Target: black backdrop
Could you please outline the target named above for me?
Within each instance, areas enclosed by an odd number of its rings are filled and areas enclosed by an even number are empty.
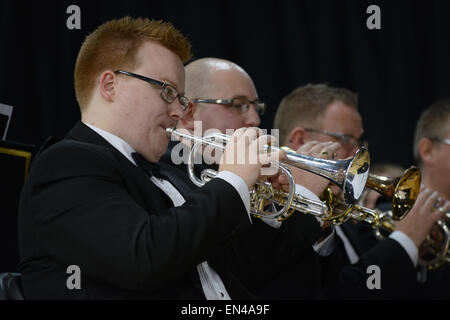
[[[413,162],[411,146],[415,122],[421,111],[435,99],[450,96],[450,27],[449,23],[450,1],[393,1],[340,0],[216,1],[137,1],[133,0],[115,1],[0,1],[0,102],[15,106],[7,140],[38,145],[49,135],[63,136],[80,117],[73,88],[73,71],[77,52],[85,36],[102,22],[127,15],[169,20],[191,39],[195,57],[215,56],[231,60],[245,68],[253,78],[261,98],[268,102],[269,110],[262,120],[262,128],[270,128],[276,108],[282,97],[296,87],[311,82],[325,82],[333,86],[344,86],[359,93],[360,105],[373,162],[390,161],[406,166]],[[375,4],[381,8],[381,30],[368,30],[366,26],[367,6]],[[67,6],[77,4],[81,10],[81,30],[69,30],[66,26]]]

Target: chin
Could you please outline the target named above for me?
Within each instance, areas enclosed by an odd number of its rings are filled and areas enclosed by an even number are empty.
[[[156,160],[155,161],[155,162],[159,161],[162,156],[164,155],[167,150],[168,144],[166,144],[165,143],[164,148],[162,148],[156,152],[155,152],[153,156],[154,156]]]

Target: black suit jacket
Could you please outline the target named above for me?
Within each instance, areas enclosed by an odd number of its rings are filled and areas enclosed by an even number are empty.
[[[328,269],[327,275],[328,279],[327,297],[331,299],[407,299],[417,297],[417,289],[416,274],[414,266],[409,256],[402,246],[395,240],[389,238],[379,241],[375,240],[373,229],[363,223],[354,224],[353,222],[349,221],[342,225],[342,229],[355,250],[359,257],[359,261],[355,265],[350,264],[345,248],[341,239],[336,234],[335,245],[335,253],[327,259],[327,263],[325,265]],[[374,274],[368,270],[368,266],[377,265],[380,269],[380,277],[381,289],[369,289],[367,285],[367,280]]]
[[[167,299],[204,299],[197,273],[196,266],[210,256],[222,242],[227,241],[238,226],[250,224],[245,208],[236,190],[229,183],[216,178],[200,190],[191,194],[183,206],[174,207],[170,200],[155,186],[141,169],[135,166],[110,144],[87,126],[79,122],[64,139],[42,151],[35,160],[28,178],[22,191],[19,208],[20,269],[26,299],[137,299],[144,298]],[[66,272],[69,265],[78,265],[81,270],[81,290],[68,290],[66,283],[69,276]]]

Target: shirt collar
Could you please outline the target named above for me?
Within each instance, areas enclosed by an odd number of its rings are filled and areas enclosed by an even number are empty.
[[[137,164],[135,162],[131,155],[134,152],[136,152],[128,143],[119,137],[111,133],[104,130],[83,122],[86,125],[93,130],[107,141],[115,148],[120,152],[135,165]]]

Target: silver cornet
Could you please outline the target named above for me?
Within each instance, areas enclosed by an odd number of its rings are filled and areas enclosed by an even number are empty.
[[[305,198],[295,193],[295,183],[287,164],[321,176],[336,184],[343,190],[345,202],[349,204],[354,204],[362,194],[368,176],[370,164],[370,156],[368,150],[363,147],[357,151],[354,157],[344,160],[326,160],[299,154],[287,148],[278,148],[268,145],[264,145],[265,152],[285,151],[287,159],[279,164],[280,169],[289,179],[289,192],[274,190],[269,182],[260,179],[250,191],[251,207],[251,212],[254,216],[272,219],[285,220],[295,211],[312,214],[319,217],[324,217],[328,215],[328,207],[323,202]],[[189,177],[194,184],[200,187],[216,176],[217,172],[211,169],[202,170],[199,179],[194,172],[194,159],[198,149],[204,146],[211,146],[223,151],[231,136],[223,134],[210,134],[203,137],[199,137],[173,128],[166,128],[168,136],[175,140],[180,141],[185,139],[193,144],[190,149],[187,168]],[[274,212],[275,205],[282,205],[282,209]],[[265,210],[269,205],[272,210]]]

